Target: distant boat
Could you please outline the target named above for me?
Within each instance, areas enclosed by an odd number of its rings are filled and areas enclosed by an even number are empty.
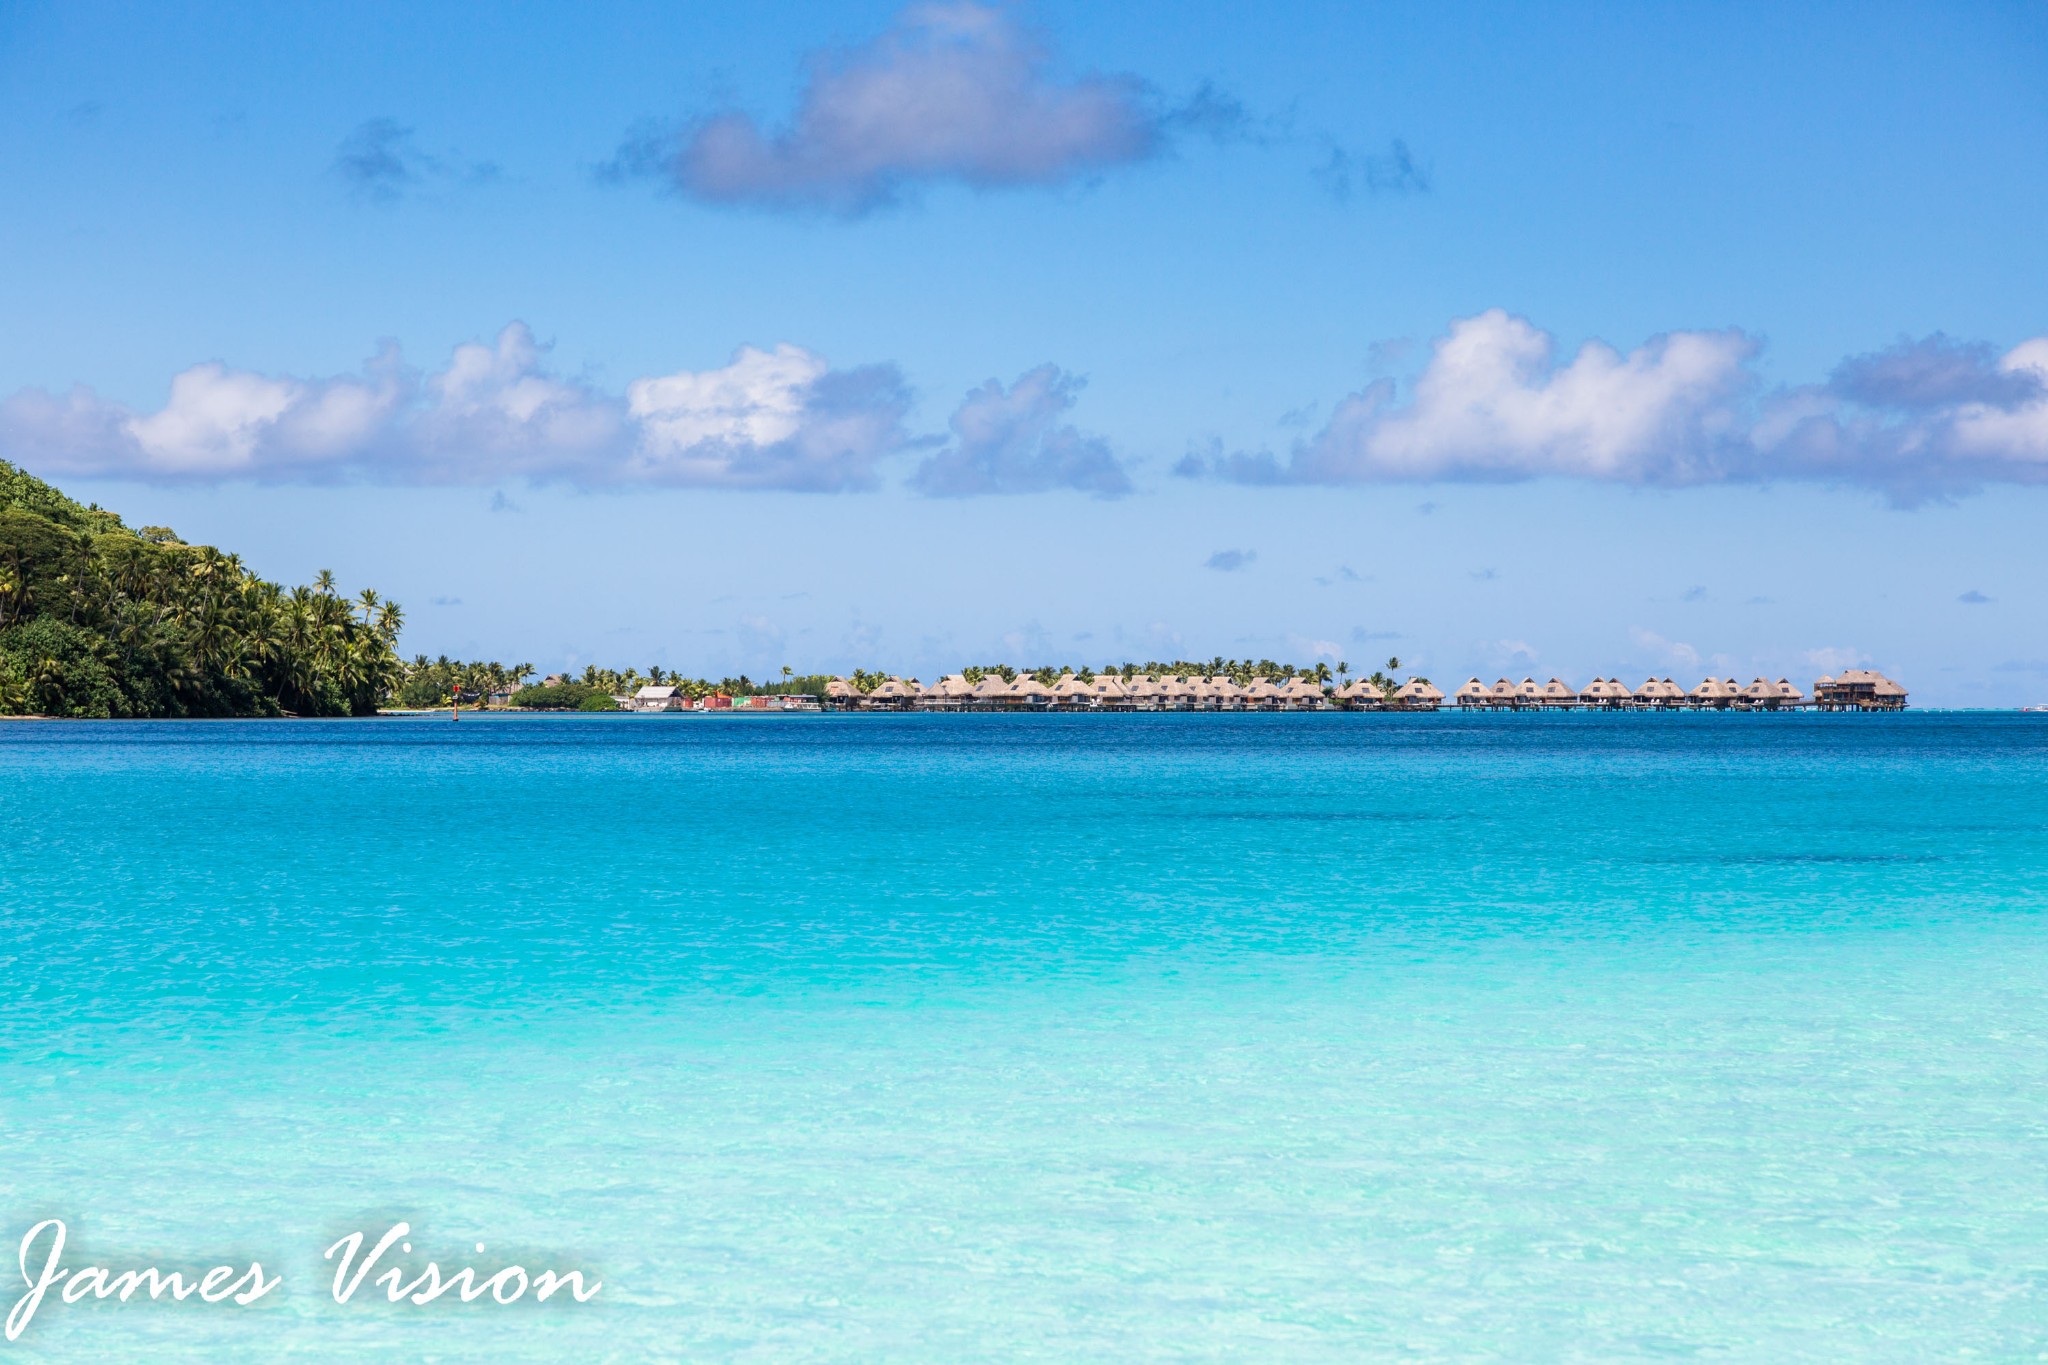
[[[2033,706],[2027,706],[2020,708],[2024,712],[2048,712],[2048,705],[2037,705]]]

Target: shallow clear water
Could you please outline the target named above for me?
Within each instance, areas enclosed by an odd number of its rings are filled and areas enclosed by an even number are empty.
[[[2048,1339],[2048,716],[1911,714],[1897,717],[628,717],[0,727],[0,1308],[19,1295],[13,1245],[40,1216],[69,1222],[75,1263],[198,1267],[257,1255],[286,1285],[252,1308],[48,1301],[11,1353],[25,1359],[1462,1359],[2035,1360]],[[333,1304],[321,1252],[337,1235],[409,1219],[423,1258],[583,1268],[605,1282],[592,1304]]]

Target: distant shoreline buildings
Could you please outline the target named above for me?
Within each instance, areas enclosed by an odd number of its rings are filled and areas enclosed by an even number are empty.
[[[1544,683],[1500,679],[1490,686],[1474,676],[1448,696],[1422,676],[1387,686],[1362,678],[1331,689],[1305,674],[1240,682],[1228,676],[1143,673],[1062,674],[1049,682],[1027,673],[971,670],[924,684],[915,679],[863,674],[832,679],[823,694],[711,695],[693,698],[676,686],[650,685],[616,699],[622,709],[639,712],[912,711],[1436,711],[1448,704],[1466,711],[1896,711],[1906,709],[1907,690],[1880,673],[1857,669],[1817,679],[1809,695],[1786,679],[1757,678],[1745,686],[1733,678],[1708,678],[1688,690],[1668,678],[1652,677],[1632,688],[1615,678],[1597,679],[1577,690],[1555,677]]]

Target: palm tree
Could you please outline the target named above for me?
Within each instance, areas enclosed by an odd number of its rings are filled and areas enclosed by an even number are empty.
[[[365,625],[372,624],[380,598],[376,591],[371,588],[364,588],[358,596],[357,603],[363,614]]]
[[[331,570],[323,569],[316,574],[314,585],[314,590],[321,594],[331,596],[335,590],[335,578]]]

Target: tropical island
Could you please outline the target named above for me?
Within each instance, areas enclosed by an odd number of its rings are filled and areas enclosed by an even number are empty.
[[[313,584],[287,589],[251,573],[235,555],[186,543],[167,527],[128,528],[117,514],[80,502],[0,460],[0,713],[95,718],[371,715],[405,676],[394,648],[403,612],[370,589],[346,600],[325,572]]]
[[[330,717],[468,707],[531,712],[1050,711],[1436,710],[1447,703],[1465,710],[1899,710],[1907,691],[1881,674],[1859,669],[1816,680],[1810,695],[1786,680],[1709,678],[1690,690],[1655,676],[1634,688],[1610,677],[1577,689],[1559,680],[1468,680],[1448,696],[1425,676],[1400,677],[1399,658],[1358,677],[1346,662],[1302,666],[1266,659],[1155,660],[1091,666],[971,665],[931,683],[861,668],[844,677],[782,670],[776,679],[685,677],[656,666],[549,675],[533,683],[534,665],[397,655],[403,610],[370,588],[345,598],[325,570],[310,584],[287,589],[256,576],[234,555],[185,542],[167,527],[130,528],[113,512],[82,503],[0,460],[0,714],[77,718]]]

